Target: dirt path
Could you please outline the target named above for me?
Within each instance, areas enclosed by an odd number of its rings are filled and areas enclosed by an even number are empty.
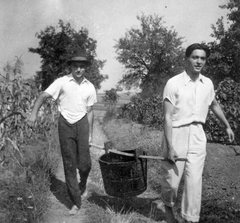
[[[77,215],[73,216],[69,216],[68,211],[72,204],[70,200],[67,195],[65,180],[63,169],[62,160],[60,162],[55,176],[52,180],[50,199],[51,201],[51,206],[45,218],[46,219],[44,223],[80,223],[85,221],[83,220],[87,218],[84,207],[88,201],[87,200],[91,195],[94,188],[99,188],[99,182],[96,182],[93,178],[94,175],[96,175],[96,171],[99,172],[97,175],[101,174],[99,169],[98,160],[101,155],[104,154],[104,151],[94,147],[91,147],[92,169],[88,181],[88,195],[86,200],[83,200],[82,204],[83,206],[81,210]],[[98,118],[94,123],[94,136],[93,143],[100,145],[103,145],[106,140],[106,137],[103,132],[101,128]]]

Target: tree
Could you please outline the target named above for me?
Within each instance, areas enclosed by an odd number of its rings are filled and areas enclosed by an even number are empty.
[[[129,89],[132,87],[140,87],[145,95],[149,96],[152,94],[162,92],[163,87],[168,79],[183,69],[182,64],[184,56],[183,55],[183,50],[181,46],[182,42],[182,37],[178,37],[178,33],[172,27],[169,29],[163,25],[162,17],[149,15],[149,16],[142,14],[141,16],[137,16],[137,18],[140,22],[140,29],[132,28],[126,32],[124,37],[119,39],[115,46],[117,55],[117,60],[125,66],[126,71],[122,79],[119,83],[124,85]]]
[[[100,69],[102,69],[104,65],[105,61],[97,60],[96,57],[96,52],[97,42],[88,36],[88,29],[82,28],[78,31],[74,30],[68,22],[66,25],[60,19],[57,27],[49,26],[35,35],[39,40],[39,48],[29,48],[30,52],[39,54],[42,60],[41,71],[37,72],[36,80],[38,80],[42,85],[43,89],[47,88],[56,78],[64,75],[69,73],[69,60],[77,51],[81,50],[85,50],[89,59],[92,63],[92,66],[87,69],[87,78],[95,85],[96,89],[101,89],[100,83],[109,77],[100,73]]]
[[[116,104],[119,98],[119,95],[117,93],[117,89],[112,88],[111,90],[107,90],[106,89],[105,94],[103,98],[103,101],[108,104],[113,105],[111,104]]]
[[[227,29],[224,25],[223,17],[219,18],[216,25],[212,25],[213,33],[214,34],[210,35],[216,39],[212,42],[208,43],[212,53],[208,61],[207,72],[213,81],[216,87],[221,80],[227,77],[233,78],[232,79],[237,82],[240,82],[240,77],[239,73],[240,67],[240,0],[230,0],[227,4],[219,6],[220,8],[229,10],[227,17],[229,26]]]

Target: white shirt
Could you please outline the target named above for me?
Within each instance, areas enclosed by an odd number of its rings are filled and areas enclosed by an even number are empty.
[[[58,104],[58,108],[63,117],[71,124],[75,123],[84,117],[87,113],[87,106],[91,106],[97,102],[96,90],[93,84],[85,78],[83,80],[80,84],[75,80],[71,74],[59,78],[54,81],[45,91],[52,96],[54,100],[57,100]]]
[[[214,89],[212,81],[208,78],[200,74],[197,81],[193,82],[186,72],[177,75],[171,78],[167,83],[164,89],[163,100],[167,98],[171,102],[174,107],[172,119],[172,123],[173,127],[177,127],[189,124],[195,122],[205,123],[206,118],[208,113],[209,106],[210,106],[215,96]]]

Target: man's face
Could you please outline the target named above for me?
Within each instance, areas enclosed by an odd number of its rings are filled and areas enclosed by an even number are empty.
[[[186,70],[191,74],[199,74],[203,68],[206,62],[206,53],[205,51],[200,49],[195,49],[187,59],[186,57]]]
[[[77,80],[78,80],[84,77],[85,70],[87,66],[85,62],[75,61],[76,62],[72,62],[71,65],[71,69],[73,77]]]

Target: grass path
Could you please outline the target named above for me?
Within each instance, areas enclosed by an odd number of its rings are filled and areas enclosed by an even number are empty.
[[[145,223],[151,223],[160,222],[165,223],[164,218],[164,213],[159,213],[155,211],[155,201],[158,195],[158,194],[149,187],[144,193],[136,197],[122,199],[108,196],[105,192],[103,185],[102,177],[99,164],[99,157],[105,152],[95,147],[91,147],[92,168],[88,180],[88,198],[82,202],[82,207],[76,216],[69,216],[68,211],[71,206],[71,202],[68,198],[66,190],[65,180],[61,158],[55,178],[52,181],[51,191],[52,191],[50,198],[52,204],[46,216],[46,221],[42,223],[93,223],[106,222],[125,223],[129,222],[138,223],[140,222]],[[97,117],[94,123],[94,134],[93,143],[99,145],[103,145],[107,138],[103,132],[101,125],[101,118]]]
[[[51,202],[51,206],[46,214],[46,221],[43,223],[78,223],[85,222],[87,216],[85,213],[85,207],[89,201],[83,201],[83,207],[77,215],[73,216],[69,216],[68,211],[71,204],[70,200],[67,197],[67,195],[65,183],[65,179],[63,169],[62,161],[60,158],[60,162],[55,176],[56,178],[52,180],[52,186],[51,190],[53,191],[53,186],[56,192],[50,194],[50,198]],[[101,175],[98,163],[98,159],[105,151],[98,149],[94,147],[91,147],[92,169],[88,181],[89,197],[94,189],[103,190],[101,181]],[[103,145],[106,140],[106,137],[103,132],[101,128],[98,118],[94,123],[94,137],[93,142],[96,144]],[[93,178],[99,178],[97,181]]]

